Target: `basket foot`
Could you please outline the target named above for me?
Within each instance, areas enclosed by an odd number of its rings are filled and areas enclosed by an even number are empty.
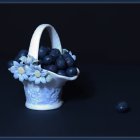
[[[46,105],[48,104],[44,105],[36,105],[30,104],[26,102],[25,105],[28,109],[37,110],[49,110],[56,109],[60,107],[61,107],[61,106],[63,103],[63,101],[58,101],[60,102],[52,104],[50,105],[51,104]]]

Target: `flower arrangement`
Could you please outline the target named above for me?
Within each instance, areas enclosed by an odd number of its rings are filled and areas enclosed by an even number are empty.
[[[44,47],[40,47],[39,52],[39,60],[38,60],[33,57],[28,55],[26,50],[21,50],[18,55],[14,61],[9,61],[8,66],[8,70],[12,73],[14,78],[17,79],[22,82],[26,80],[33,82],[36,84],[44,83],[42,84],[44,84],[51,81],[53,79],[51,75],[50,75],[48,71],[50,71],[62,76],[66,76],[71,77],[77,74],[77,71],[75,65],[76,56],[72,54],[72,52],[65,49],[63,49],[64,54],[60,54],[60,51],[57,49],[52,49]]]

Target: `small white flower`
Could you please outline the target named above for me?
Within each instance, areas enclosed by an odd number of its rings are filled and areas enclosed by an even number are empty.
[[[37,84],[42,83],[46,83],[47,70],[42,69],[41,66],[42,65],[35,66],[37,65],[29,65],[31,66],[27,68],[27,75],[31,76],[29,77],[29,81],[34,81],[36,85]]]
[[[9,68],[9,71],[14,74],[15,75],[13,75],[15,79],[19,79],[19,81],[23,82],[23,81],[28,79],[28,76],[26,75],[26,71],[23,63],[19,63],[15,61],[13,61],[13,66]]]
[[[65,51],[69,53],[74,60],[76,60],[76,55],[72,54],[72,52],[67,50],[68,49],[63,49],[64,53]]]

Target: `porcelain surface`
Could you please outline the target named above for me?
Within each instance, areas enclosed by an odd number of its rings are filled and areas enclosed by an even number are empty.
[[[53,87],[49,87],[45,84],[35,84],[34,82],[30,82],[26,81],[25,83],[24,81],[24,87],[26,98],[26,107],[34,109],[38,110],[36,109],[46,110],[52,108],[50,109],[54,108],[53,109],[58,107],[59,105],[60,107],[61,99],[61,88],[55,88],[52,86]]]

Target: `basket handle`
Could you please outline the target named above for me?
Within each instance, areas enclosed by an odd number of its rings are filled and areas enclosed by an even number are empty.
[[[48,24],[42,24],[38,26],[34,32],[32,36],[29,48],[28,55],[31,56],[32,56],[36,59],[38,59],[38,55],[39,47],[41,36],[44,30],[47,29],[49,33],[52,46],[52,48],[54,48],[59,49],[62,54],[62,49],[60,40],[58,34],[52,25]]]

